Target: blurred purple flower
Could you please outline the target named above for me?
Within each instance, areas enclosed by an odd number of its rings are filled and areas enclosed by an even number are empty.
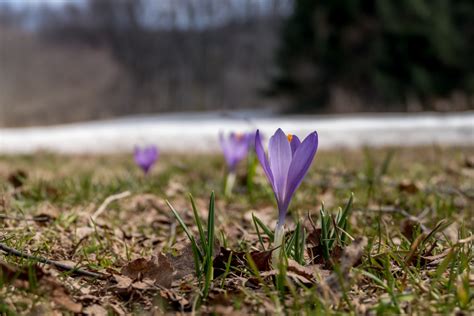
[[[158,158],[159,153],[157,147],[153,145],[149,145],[151,146],[146,146],[140,149],[137,145],[134,150],[134,159],[137,165],[143,170],[145,174],[147,174]]]
[[[249,138],[249,150],[255,150],[255,143],[256,135],[257,131],[252,131],[254,132],[248,132],[247,134]],[[260,134],[261,139],[263,140],[265,139],[264,135]]]
[[[235,133],[231,132],[227,138],[221,133],[219,134],[219,138],[221,146],[223,153],[230,172],[234,172],[237,164],[247,156],[249,150],[249,146],[252,140],[252,134],[248,133],[239,134],[241,133]]]
[[[255,138],[256,154],[273,189],[276,198],[279,211],[279,217],[277,225],[277,230],[282,227],[290,202],[295,191],[301,183],[309,168],[316,153],[318,145],[318,135],[316,131],[313,132],[306,137],[302,143],[299,138],[290,134],[288,136],[279,128],[269,140],[268,151],[268,159],[265,153],[260,135],[258,129]]]

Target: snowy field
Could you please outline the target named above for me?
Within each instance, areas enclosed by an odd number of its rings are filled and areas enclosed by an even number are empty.
[[[442,145],[455,145],[474,146],[474,112],[443,114],[434,113],[412,114],[384,114],[341,116],[315,116],[311,115],[293,116],[279,116],[264,112],[254,113],[238,113],[223,113],[197,114],[191,113],[138,116],[109,120],[43,127],[0,129],[0,154],[11,153],[30,153],[40,150],[65,153],[107,153],[129,151],[137,144],[157,144],[162,151],[185,152],[210,152],[218,150],[219,146],[217,136],[219,131],[249,131],[259,128],[264,135],[271,135],[279,127],[288,133],[304,136],[314,130],[318,130],[320,141],[320,149],[329,149],[337,147],[384,146],[401,145],[408,146],[437,144]]]

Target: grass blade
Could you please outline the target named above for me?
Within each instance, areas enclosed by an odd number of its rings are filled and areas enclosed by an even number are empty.
[[[207,229],[208,237],[207,235],[206,259],[204,264],[205,268],[205,281],[203,293],[203,297],[207,297],[213,278],[213,251],[215,235],[214,221],[215,209],[215,195],[213,191],[211,194],[209,205],[208,222]]]
[[[207,242],[207,255],[208,257],[212,257],[213,248],[214,244],[214,224],[215,204],[215,195],[212,191],[209,204],[208,223],[207,231],[208,235]]]
[[[252,218],[257,234],[258,238],[263,250],[265,251],[266,249],[264,244],[263,239],[260,232],[259,226],[256,221],[256,218],[253,212],[252,214]]]
[[[186,234],[190,240],[192,239],[192,235],[186,224],[184,222],[179,214],[170,203],[167,199],[166,201],[165,201],[171,210]]]
[[[189,193],[189,197],[192,205],[193,213],[197,227],[198,227],[201,244],[204,245],[206,239],[205,238],[204,230],[203,229],[201,220],[198,212],[195,203],[193,196],[190,194]]]
[[[274,232],[263,223],[258,217],[254,216],[255,221],[265,233],[269,238],[272,243],[274,240]]]

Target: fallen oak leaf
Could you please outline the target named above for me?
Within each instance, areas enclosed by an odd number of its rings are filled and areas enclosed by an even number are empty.
[[[141,281],[143,279],[151,279],[155,285],[158,285],[165,288],[170,288],[172,284],[174,273],[174,269],[171,264],[167,257],[161,253],[159,253],[158,256],[153,256],[149,259],[141,258],[132,261],[122,268],[121,274],[135,280]]]

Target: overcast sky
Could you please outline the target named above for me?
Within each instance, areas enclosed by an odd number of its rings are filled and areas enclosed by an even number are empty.
[[[63,5],[67,3],[80,3],[84,1],[82,0],[0,0],[0,4],[9,4],[15,7],[37,6],[47,4],[45,5],[55,6],[59,6]]]
[[[187,10],[179,10],[175,12],[174,19],[174,23],[181,27],[188,28],[204,27],[225,21],[231,16],[235,16],[248,14],[248,7],[240,4],[246,4],[246,0],[232,0],[226,3],[229,5],[228,10],[222,10],[215,12],[213,16],[208,16],[206,7],[203,6],[199,11],[201,0],[191,0],[197,5],[196,20],[190,21]],[[14,10],[22,11],[24,15],[23,25],[28,29],[35,30],[40,20],[38,13],[42,12],[37,10],[46,5],[52,10],[60,9],[66,4],[73,4],[81,6],[87,3],[87,0],[0,0],[0,10],[3,3],[7,5]],[[165,19],[159,19],[160,12],[166,14],[169,10],[174,11],[172,4],[174,0],[146,0],[147,9],[142,11],[142,19],[149,27],[166,27],[171,22]],[[268,11],[272,6],[272,0],[251,0],[253,14],[261,14]],[[281,12],[290,12],[289,4],[292,0],[287,0],[286,5],[280,8]],[[217,0],[213,3],[219,4],[219,0]],[[279,5],[286,2],[282,0]]]

